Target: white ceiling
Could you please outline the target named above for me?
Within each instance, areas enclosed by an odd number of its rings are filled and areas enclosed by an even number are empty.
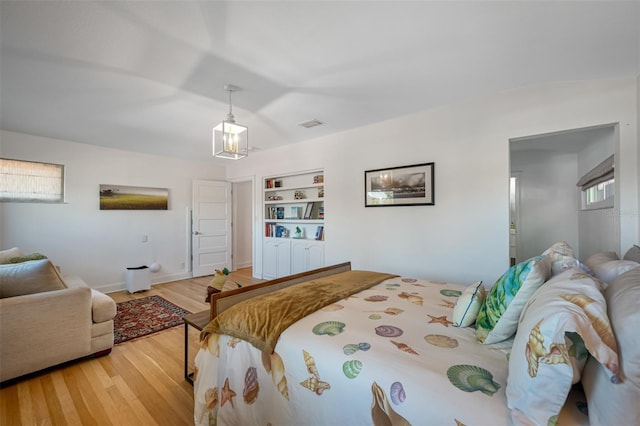
[[[254,1],[2,1],[0,5],[0,79],[1,129],[135,151],[195,159],[210,159],[212,127],[225,117],[228,107],[224,83],[231,83],[244,89],[233,94],[233,111],[238,122],[249,127],[250,145],[258,149],[268,149],[415,112],[518,87],[564,81],[628,77],[640,75],[640,2],[554,1],[467,2],[451,1]],[[310,130],[296,125],[312,118],[326,123]]]

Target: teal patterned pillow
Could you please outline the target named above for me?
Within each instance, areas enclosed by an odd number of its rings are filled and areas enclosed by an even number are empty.
[[[540,255],[513,266],[500,277],[492,287],[483,304],[476,320],[476,335],[483,344],[493,344],[510,338],[517,331],[517,325],[521,312],[531,296],[551,275],[551,261],[547,255]]]

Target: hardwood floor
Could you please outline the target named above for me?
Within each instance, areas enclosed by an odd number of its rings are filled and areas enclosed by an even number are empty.
[[[109,355],[72,362],[4,385],[0,392],[0,425],[22,425],[193,425],[193,388],[184,378],[184,326],[180,326],[145,337],[116,345]],[[133,294],[124,291],[108,294],[117,302],[153,295],[158,295],[192,312],[198,312],[208,308],[208,304],[204,302],[206,287],[212,277],[201,277],[156,285],[149,291]],[[264,282],[251,277],[251,268],[245,268],[230,274],[224,289],[235,288],[237,283],[243,286]],[[190,362],[192,366],[198,342],[198,332],[190,327],[189,336]]]

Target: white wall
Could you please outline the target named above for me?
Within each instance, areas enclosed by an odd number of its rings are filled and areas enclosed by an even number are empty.
[[[518,239],[525,243],[518,245],[518,261],[524,260],[540,254],[556,241],[563,240],[577,251],[579,247],[579,228],[578,223],[579,199],[575,184],[577,180],[577,155],[573,154],[544,151],[511,152],[511,163],[512,171],[521,171],[520,186],[520,221],[518,229]]]
[[[234,264],[237,268],[251,267],[253,258],[253,232],[252,228],[253,226],[253,186],[252,181],[244,181],[232,184],[233,198],[233,242]]]
[[[580,237],[579,248],[580,258],[586,259],[593,254],[603,251],[613,251],[622,256],[626,250],[623,246],[621,253],[617,244],[619,237],[619,221],[615,213],[615,208],[604,208],[593,210],[579,210],[579,231]],[[603,133],[601,140],[593,142],[578,154],[578,168],[577,181],[583,176],[615,152],[615,136],[618,130],[613,126],[610,132]],[[583,202],[579,197],[580,208]],[[616,163],[619,158],[615,158]]]
[[[108,291],[124,288],[124,268],[150,264],[155,261],[163,266],[158,273],[150,274],[153,283],[190,277],[182,265],[188,266],[188,247],[189,241],[187,209],[191,209],[192,179],[225,180],[225,169],[205,161],[195,162],[108,149],[95,146],[2,131],[0,154],[8,158],[64,164],[66,173],[66,204],[1,203],[1,243],[3,248],[18,246],[26,253],[39,252],[49,256],[65,273],[80,276],[92,287]],[[99,211],[99,184],[115,184],[169,188],[169,209],[165,211]],[[142,243],[142,235],[148,235],[148,243]]]
[[[321,168],[325,171],[326,246],[325,253],[327,265],[351,259],[354,268],[378,270],[464,283],[480,279],[491,284],[508,266],[508,228],[509,139],[520,137],[619,122],[620,143],[616,153],[619,158],[620,204],[615,207],[626,216],[620,218],[622,247],[629,247],[638,234],[637,78],[623,80],[576,82],[521,89],[462,104],[427,111],[274,150],[253,152],[249,157],[228,167],[227,178],[249,174],[256,174],[256,203],[262,203],[261,177],[270,175]],[[364,170],[435,161],[435,206],[364,208]],[[256,237],[255,275],[262,274],[262,246],[259,231]],[[256,218],[256,229],[262,229],[260,210]],[[259,146],[259,137],[254,137],[254,143]]]
[[[609,123],[620,123],[616,157],[621,159],[616,172],[620,187],[614,214],[620,219],[620,253],[638,241],[639,232],[637,103],[640,98],[636,79],[567,83],[517,90],[461,104],[431,110],[274,150],[258,151],[226,168],[226,179],[233,181],[255,176],[254,197],[258,207],[263,195],[261,178],[265,176],[315,169],[325,170],[326,264],[352,260],[353,267],[465,283],[481,279],[490,284],[508,267],[508,227],[509,139]],[[179,265],[186,261],[188,236],[186,211],[190,204],[192,179],[224,179],[225,172],[206,161],[192,162],[105,149],[93,146],[2,131],[0,155],[12,158],[67,164],[67,205],[5,203],[0,206],[2,248],[17,245],[28,252],[39,251],[49,255],[65,272],[82,276],[92,287],[106,289],[122,288],[124,268],[159,261],[164,268],[152,278],[157,282],[189,276]],[[364,170],[435,161],[435,206],[364,208]],[[170,210],[153,212],[131,211],[108,212],[98,210],[98,185],[104,183],[165,187],[170,189]],[[254,211],[254,276],[262,275],[262,208]],[[260,146],[259,135],[252,136],[252,143]],[[141,235],[149,235],[149,243],[141,243]]]

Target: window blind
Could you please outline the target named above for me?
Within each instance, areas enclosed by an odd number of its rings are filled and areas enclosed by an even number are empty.
[[[0,201],[41,202],[63,202],[64,198],[64,166],[62,165],[0,158]]]
[[[611,179],[614,178],[614,155],[612,155],[606,159],[592,169],[587,173],[578,181],[577,186],[581,188],[583,191],[593,186]]]

